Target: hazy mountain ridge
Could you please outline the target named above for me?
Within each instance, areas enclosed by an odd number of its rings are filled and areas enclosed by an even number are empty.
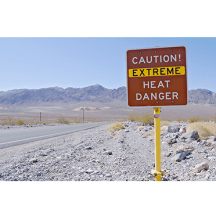
[[[209,91],[211,90],[203,89],[195,89],[197,90],[192,90],[188,91],[188,103],[201,104],[209,104],[216,105],[216,93]]]
[[[125,86],[120,87],[116,89],[107,89],[102,86],[97,84],[97,85],[90,86],[82,88],[75,88],[71,87],[64,89],[60,87],[54,87],[38,89],[18,89],[12,90],[5,92],[0,92],[0,106],[21,105],[30,105],[58,103],[62,103],[85,102],[85,101],[94,102],[107,103],[115,101],[127,101],[127,91]],[[209,104],[216,105],[216,93],[210,91],[205,89],[197,89],[188,91],[188,103],[201,104]]]
[[[39,103],[47,103],[58,102],[63,103],[78,102],[82,102],[86,101],[95,102],[108,103],[117,100],[122,101],[126,101],[126,87],[122,87],[115,89],[109,89],[105,88],[100,85],[91,86],[82,88],[73,88],[71,87],[64,89],[60,87],[54,87],[38,89],[28,89],[12,90],[5,92],[0,92],[0,105],[26,105],[31,104],[31,105]]]

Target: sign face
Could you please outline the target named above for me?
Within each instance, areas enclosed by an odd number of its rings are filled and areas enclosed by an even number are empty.
[[[186,57],[186,49],[183,45],[178,47],[166,47],[162,48],[158,47],[147,49],[127,50],[127,85],[128,101],[128,105],[132,107],[141,106],[156,106],[187,105],[187,80]]]

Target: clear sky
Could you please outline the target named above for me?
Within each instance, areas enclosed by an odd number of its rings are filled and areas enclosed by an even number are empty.
[[[216,47],[216,38],[169,38],[163,37],[154,38],[150,37],[138,38],[129,37],[119,38],[115,37],[104,38],[94,37],[90,38],[86,37],[82,38],[75,37],[67,38],[59,38],[0,38],[0,72],[1,76],[0,87],[0,91],[5,91],[13,89],[20,89],[24,88],[31,89],[37,89],[57,86],[62,88],[73,87],[79,88],[88,86],[98,84],[111,89],[126,86],[126,51],[129,49],[137,49],[153,47],[157,46],[161,47],[166,46],[186,46],[187,50],[188,90],[200,88],[207,89],[216,92],[216,73],[215,69]]]

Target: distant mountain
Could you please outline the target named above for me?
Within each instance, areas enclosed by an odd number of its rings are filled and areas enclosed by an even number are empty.
[[[201,104],[211,104],[216,105],[216,93],[210,91],[205,89],[195,89],[197,90],[192,90],[188,91],[188,103]]]
[[[81,88],[74,88],[70,87],[65,89],[59,87],[55,87],[38,89],[18,89],[12,90],[5,92],[0,92],[0,106],[12,106],[10,105],[18,106],[35,105],[42,104],[63,103],[67,104],[75,102],[85,102],[83,101],[96,102],[107,103],[115,101],[127,101],[127,92],[125,86],[114,89],[107,89],[102,86],[97,84],[97,85]],[[201,104],[211,104],[216,105],[216,93],[210,91],[205,89],[199,89],[193,90],[188,91],[188,103]]]
[[[63,103],[78,102],[82,102],[86,101],[93,102],[109,103],[115,100],[122,101],[126,101],[126,87],[121,87],[117,89],[108,89],[101,86],[97,84],[97,85],[81,88],[74,88],[70,87],[65,89],[58,87],[45,88],[41,89],[34,90],[24,89],[17,90],[12,90],[5,92],[0,92],[0,106],[17,105],[33,105],[49,103]]]

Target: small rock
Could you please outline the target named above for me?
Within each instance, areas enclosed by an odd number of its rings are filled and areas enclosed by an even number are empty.
[[[184,150],[188,150],[191,154],[192,150],[193,152],[195,148],[189,145],[182,145],[178,148]]]
[[[171,145],[172,144],[176,143],[177,142],[175,138],[171,138],[167,140],[167,144]]]
[[[121,139],[117,142],[119,143],[123,143],[124,141],[125,140]]]
[[[144,126],[140,126],[137,128],[141,131],[143,128],[144,130]]]
[[[91,148],[93,147],[89,146],[84,149],[88,150],[93,149]]]
[[[216,141],[212,142],[212,146],[211,144],[212,147],[216,148]]]
[[[167,157],[171,156],[171,152],[170,151],[167,155],[166,153],[166,157]]]
[[[181,137],[181,139],[187,138],[185,139],[190,138],[194,138],[196,141],[199,137],[199,135],[197,131],[193,130],[192,130],[188,132],[183,134]]]
[[[177,126],[168,126],[166,130],[165,131],[165,132],[174,133],[178,132],[180,128]]]
[[[175,161],[180,162],[184,159],[185,159],[188,154],[189,154],[189,151],[185,150],[187,151],[182,150],[178,150],[177,152],[176,150],[176,154],[174,158]]]
[[[216,157],[214,156],[209,156],[208,159],[213,161],[216,160]]]
[[[186,127],[181,127],[183,128],[180,128],[179,133],[180,131],[180,134],[186,133]]]
[[[90,174],[94,172],[95,171],[91,169],[87,169],[89,170],[86,170],[86,173]]]
[[[112,151],[105,151],[104,154],[108,155],[112,155]]]
[[[195,166],[195,171],[199,173],[200,172],[204,169],[207,170],[209,167],[208,163],[204,162],[202,162],[202,163]]]
[[[210,142],[206,142],[205,141],[204,146],[211,147],[212,143]]]
[[[95,170],[95,171],[90,174],[92,175],[101,175],[103,173],[101,171]]]
[[[109,173],[108,173],[104,176],[107,177],[111,177],[113,176]]]
[[[37,158],[33,158],[32,160],[31,158],[31,162],[35,163],[38,162]]]

